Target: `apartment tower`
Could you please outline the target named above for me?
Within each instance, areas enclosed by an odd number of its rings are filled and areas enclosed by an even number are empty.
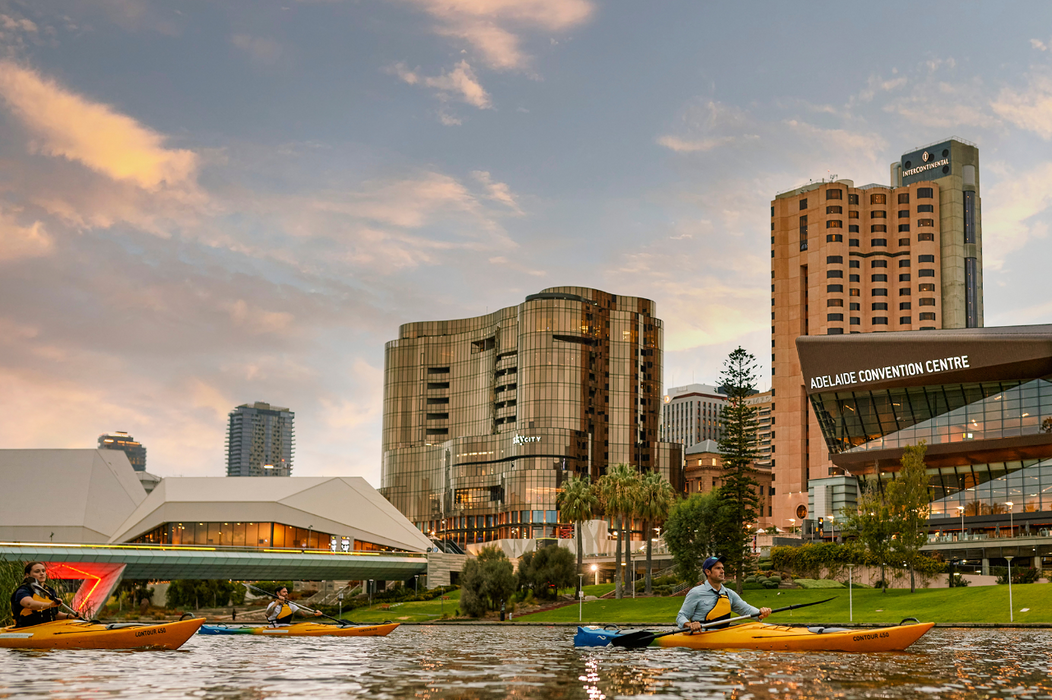
[[[718,441],[721,437],[720,424],[720,413],[728,398],[715,387],[702,384],[691,384],[685,386],[669,388],[663,398],[661,432],[661,440],[677,443],[687,449],[704,440]]]
[[[623,462],[660,473],[681,491],[683,482],[681,446],[659,442],[663,331],[653,301],[580,287],[555,287],[527,297],[523,303],[474,318],[404,324],[385,350],[381,493],[422,531],[436,538],[467,544],[500,540],[570,535],[570,523],[558,513],[558,493],[569,475],[601,477],[611,465]]]
[[[771,461],[774,475],[773,522],[779,528],[808,519],[808,479],[832,476],[834,468],[804,387],[796,345],[799,336],[977,327],[983,325],[981,240],[978,148],[956,138],[907,152],[891,166],[892,186],[873,184],[855,187],[851,180],[838,179],[816,182],[777,195],[771,204],[771,298],[772,332]]]
[[[101,435],[98,439],[98,449],[119,450],[125,452],[135,472],[145,472],[147,451],[145,447],[126,432],[122,431],[117,431]]]
[[[227,443],[227,476],[291,476],[294,450],[294,413],[287,408],[277,407],[264,402],[239,405],[229,415]]]

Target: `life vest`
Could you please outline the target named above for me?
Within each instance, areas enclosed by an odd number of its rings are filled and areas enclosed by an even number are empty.
[[[37,602],[54,602],[50,598],[33,589],[28,583],[19,587],[12,596],[11,604],[16,627],[26,627],[53,621],[55,620],[58,610],[57,606],[41,610],[33,610],[21,606],[21,602],[26,596]],[[53,590],[45,586],[44,591],[54,594]]]
[[[721,587],[720,592],[712,591],[717,597],[716,603],[713,607],[707,614],[705,619],[707,623],[731,618],[732,610],[730,600],[725,588]],[[728,626],[727,625],[714,625],[710,629],[718,629]]]
[[[290,624],[294,616],[295,611],[291,605],[287,602],[280,602],[275,601],[271,606],[273,612],[268,617],[272,624],[279,625],[285,625]]]

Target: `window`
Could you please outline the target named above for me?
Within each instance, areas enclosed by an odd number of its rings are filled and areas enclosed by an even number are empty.
[[[899,317],[899,324],[906,325],[911,324],[911,317],[909,316],[901,316],[903,317]]]
[[[870,204],[886,204],[886,194],[870,194]]]
[[[887,268],[887,260],[876,259],[870,262],[870,268]]]
[[[902,296],[910,296],[911,292],[910,288],[901,288],[899,291],[899,295]]]
[[[855,302],[851,302],[849,305],[851,311],[859,311],[860,309],[860,303]]]
[[[879,224],[877,225],[871,225],[871,233],[883,233],[887,231],[887,226],[884,224]]]
[[[871,239],[870,243],[871,247],[887,247],[887,239],[883,238],[874,238],[876,239]]]
[[[871,277],[871,282],[887,282],[887,274],[872,274]]]
[[[910,230],[910,225],[908,224],[899,224],[898,227],[898,231],[901,232],[909,232]],[[907,241],[908,243],[908,239],[906,239]]]
[[[843,329],[841,328],[829,328],[827,331],[827,335],[830,335],[843,334]]]
[[[860,261],[855,259],[851,259],[853,260],[849,260],[849,267],[852,268],[859,268],[860,266]]]
[[[877,288],[871,290],[871,296],[877,297],[875,296],[886,297],[887,295],[887,288]]]
[[[860,295],[860,290],[858,289],[851,289],[849,295],[849,296],[854,297],[859,297]]]
[[[801,210],[805,210],[809,207],[807,206],[808,202],[809,201],[805,198],[800,200],[799,209]]]
[[[934,219],[918,219],[918,227],[934,227]]]
[[[859,233],[860,231],[860,226],[858,225],[849,225],[849,233]]]
[[[885,302],[880,302],[878,303],[873,303],[871,306],[871,310],[876,311],[884,311],[888,310],[888,304]]]
[[[918,255],[918,263],[934,263],[935,259],[934,255]]]
[[[899,193],[897,196],[897,203],[902,204],[909,204],[909,193]]]
[[[899,210],[897,214],[898,218],[909,218],[910,216],[910,211],[908,210]]]
[[[833,278],[837,278],[842,279],[843,277],[843,270],[827,270],[826,275],[827,279]]]
[[[826,260],[827,264],[843,264],[843,256],[827,256]]]
[[[859,212],[856,210],[851,210],[848,214],[849,219],[858,219],[859,217]]]
[[[840,220],[826,220],[826,228],[843,228],[843,222]]]
[[[884,219],[888,217],[886,211],[880,210],[871,211],[870,219]]]
[[[917,272],[919,277],[935,277],[935,269],[921,269]]]
[[[906,282],[911,281],[911,275],[908,273],[904,273],[899,275],[899,279],[898,277],[899,282]]]
[[[919,301],[919,306],[935,306],[935,298],[921,298]]]
[[[917,188],[917,195],[918,199],[929,199],[933,198],[933,188],[927,187],[923,188]]]
[[[934,233],[921,233],[917,235],[918,241],[934,241]]]
[[[910,238],[901,238],[897,240],[900,247],[905,246],[909,246],[910,242]]]
[[[917,208],[918,213],[933,213],[934,209],[933,205],[919,205]]]
[[[842,234],[827,234],[826,238],[827,242],[842,242],[843,240]]]
[[[848,200],[849,204],[858,205],[859,203],[859,194],[848,194]]]
[[[888,317],[874,317],[871,322],[875,325],[888,325]]]
[[[900,302],[899,306],[899,310],[910,310],[911,308],[911,303],[909,302]]]
[[[839,189],[828,189],[826,192],[826,200],[842,200],[843,191]]]
[[[858,317],[851,317],[850,320],[850,325],[861,325],[861,319]]]
[[[911,265],[909,258],[903,258],[898,261],[898,268],[909,268]]]
[[[826,207],[826,214],[842,214],[842,207],[838,205],[831,205]]]
[[[859,239],[849,239],[849,247],[859,247],[860,243]],[[856,228],[858,227],[854,227],[852,228]]]
[[[434,389],[448,389],[451,383],[447,382],[428,382],[427,385],[427,389],[431,390]]]
[[[839,284],[831,284],[827,286],[827,293],[843,293],[843,285]]]
[[[843,307],[843,299],[827,299],[827,307]]]
[[[860,275],[856,274],[852,274],[848,276],[851,283],[860,283]]]
[[[919,316],[920,320],[924,321],[925,320],[935,321],[937,315],[933,312],[922,312]]]
[[[827,316],[827,322],[831,322],[836,321],[843,322],[843,313],[828,313]]]

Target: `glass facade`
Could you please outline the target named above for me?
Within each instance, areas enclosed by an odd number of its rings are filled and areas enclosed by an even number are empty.
[[[527,297],[525,303],[476,318],[405,324],[398,339],[386,345],[381,493],[426,534],[467,544],[506,538],[552,537],[568,533],[568,524],[561,522],[555,505],[564,478],[571,474],[601,476],[611,464],[625,462],[662,473],[678,489],[682,487],[681,448],[659,441],[658,424],[661,400],[662,321],[654,317],[654,302],[580,287],[558,287]]]
[[[130,542],[137,543],[172,545],[291,549],[311,549],[337,552],[360,551],[401,551],[355,539],[346,535],[338,535],[272,522],[173,522],[163,524]]]

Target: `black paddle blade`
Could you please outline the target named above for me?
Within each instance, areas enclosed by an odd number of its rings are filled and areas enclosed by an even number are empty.
[[[639,630],[615,636],[611,642],[612,645],[631,649],[643,648],[649,646],[657,636],[653,633],[645,630]]]

